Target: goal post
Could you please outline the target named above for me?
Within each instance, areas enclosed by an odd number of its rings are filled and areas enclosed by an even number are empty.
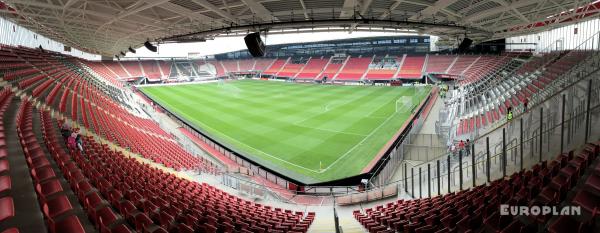
[[[402,96],[396,100],[395,107],[395,111],[396,113],[401,112],[410,112],[412,109],[414,105],[413,96]]]

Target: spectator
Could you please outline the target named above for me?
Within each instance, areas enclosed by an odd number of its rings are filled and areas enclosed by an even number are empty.
[[[507,117],[507,121],[510,123],[511,122],[513,118],[513,114],[512,109],[510,106],[508,109]]]
[[[526,97],[523,103],[524,108],[524,112],[527,112],[528,108],[528,100]]]
[[[466,148],[466,156],[469,156],[470,154],[470,147],[471,149],[470,141],[471,140],[467,139],[465,144]]]
[[[66,142],[70,134],[70,126],[66,120],[62,120],[61,130],[61,134],[63,137],[63,138],[65,141]]]
[[[458,145],[458,149],[461,150],[463,150],[465,147],[465,142],[462,140],[460,140]]]
[[[77,147],[76,139],[78,134],[74,132],[68,137],[67,143],[67,147],[71,150],[75,150]]]
[[[76,142],[76,144],[79,150],[83,153],[83,142],[81,134],[79,133],[79,129],[77,129]]]

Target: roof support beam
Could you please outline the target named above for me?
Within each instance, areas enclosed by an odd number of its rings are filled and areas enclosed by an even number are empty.
[[[74,4],[80,0],[68,0],[67,3],[64,4],[63,8],[66,9],[70,7]]]
[[[224,11],[207,1],[205,0],[190,0],[193,2],[216,13],[217,14],[232,22],[236,22],[235,17],[227,12]]]
[[[515,15],[525,22],[530,22],[523,14],[514,7],[509,5],[509,3],[504,0],[493,0],[503,6],[510,8],[510,9],[513,13]]]
[[[383,14],[379,16],[379,19],[382,20],[391,15],[391,12],[395,10],[400,4],[404,2],[404,0],[396,0],[390,7],[389,11],[384,12]]]
[[[360,6],[359,11],[361,17],[366,17],[365,15],[369,9],[370,6],[373,0],[363,0]],[[351,25],[349,32],[352,33],[353,30],[357,27],[358,23],[355,23]]]
[[[120,13],[115,17],[114,17],[110,20],[101,26],[97,29],[97,32],[102,29],[102,28],[115,22],[121,19],[126,17],[156,6],[163,4],[169,1],[169,0],[156,0],[150,3],[148,1],[147,4],[137,7],[134,6],[134,9],[130,10],[127,10]],[[143,2],[138,2],[134,5],[139,5]]]
[[[345,19],[346,18],[350,18],[354,16],[354,12],[357,0],[344,0],[344,3],[342,7],[342,11],[340,13],[339,18]]]
[[[516,1],[509,4],[505,6],[501,6],[488,10],[475,13],[466,17],[461,20],[461,23],[470,23],[474,21],[495,15],[503,12],[522,7],[527,6],[532,4],[536,4],[539,0],[523,0],[521,1]]]
[[[303,13],[306,20],[309,20],[309,18],[305,4],[303,0],[299,0],[300,3],[303,9]]]
[[[265,8],[262,4],[258,3],[254,0],[241,0],[242,2],[248,6],[251,11],[264,21],[272,21],[277,20],[268,9]]]
[[[409,18],[411,20],[416,20],[424,17],[428,17],[433,16],[438,12],[442,11],[443,10],[450,5],[456,2],[458,0],[440,0],[436,2],[431,6],[429,6],[424,9],[418,14]]]

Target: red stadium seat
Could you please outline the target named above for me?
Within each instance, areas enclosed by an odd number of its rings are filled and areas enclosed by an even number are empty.
[[[57,222],[55,222],[51,220],[49,224],[50,226],[50,233],[61,233],[65,232],[74,233],[85,233],[85,231],[78,217],[74,215],[71,215],[65,218],[64,218]]]
[[[35,188],[35,189],[39,196],[46,197],[63,191],[63,189],[58,179],[53,179],[43,183],[38,183]]]
[[[15,212],[14,205],[12,197],[3,197],[1,198],[0,199],[0,223],[1,223],[10,218],[15,216]]]
[[[9,228],[1,232],[2,233],[20,233],[19,229],[15,227],[11,228]]]
[[[585,233],[592,232],[592,224],[589,222],[579,222],[571,217],[569,216],[560,216],[560,217],[550,224],[547,230],[551,233],[562,233],[566,232],[579,233]]]
[[[111,229],[110,233],[132,233],[132,231],[124,224],[119,224]]]
[[[0,176],[0,193],[11,190],[12,184],[10,176]]]
[[[0,174],[5,173],[3,172],[8,172],[10,168],[8,161],[9,160],[3,159],[1,159],[0,162]]]
[[[45,216],[52,219],[69,211],[73,209],[73,208],[67,197],[65,195],[61,195],[46,201],[43,205],[43,211]]]
[[[34,179],[37,183],[40,183],[56,177],[54,170],[50,167],[44,167],[40,168],[35,168],[31,170],[31,174]]]

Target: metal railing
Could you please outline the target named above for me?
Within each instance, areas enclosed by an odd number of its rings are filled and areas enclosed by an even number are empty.
[[[502,178],[528,168],[542,161],[552,159],[561,153],[576,149],[586,143],[600,139],[600,128],[596,126],[600,123],[600,72],[596,72],[580,80],[575,85],[571,85],[525,113],[518,116],[510,123],[506,123],[501,127],[474,141],[469,148],[433,161],[412,166],[405,162],[401,167],[402,179],[388,183],[382,186],[375,187],[365,192],[336,197],[339,204],[348,204],[368,201],[391,195],[405,193],[414,198],[427,197],[463,190],[488,183],[496,179]],[[561,111],[551,111],[547,109],[558,109]],[[579,101],[569,101],[575,98]]]

